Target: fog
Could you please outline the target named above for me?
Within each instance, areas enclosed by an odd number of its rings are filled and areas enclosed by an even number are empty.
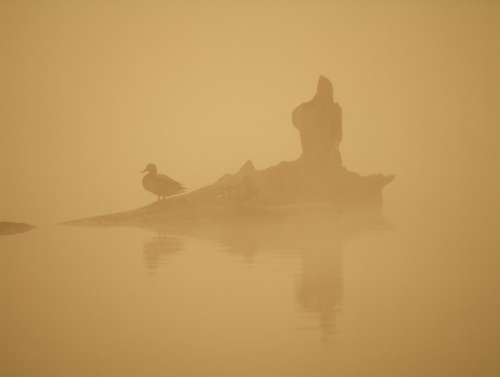
[[[498,288],[500,120],[500,2],[489,1],[119,1],[4,1],[0,5],[0,220],[26,222],[25,233],[0,239],[6,310],[5,332],[9,350],[0,357],[6,372],[20,376],[159,375],[273,376],[495,376],[498,370]],[[292,110],[313,97],[320,74],[330,78],[343,115],[342,161],[346,169],[365,175],[380,173],[397,177],[383,191],[386,233],[361,232],[346,237],[335,223],[306,220],[273,228],[260,220],[251,226],[237,218],[197,234],[148,233],[137,229],[86,229],[52,226],[60,222],[141,207],[158,200],[143,188],[141,171],[150,163],[192,191],[238,170],[249,159],[258,170],[300,157],[300,135],[292,124]],[[162,201],[148,208],[162,208]]]
[[[0,211],[3,218],[42,224],[136,207],[154,199],[141,188],[139,171],[149,162],[192,189],[212,182],[225,173],[236,171],[248,158],[259,168],[299,157],[300,142],[290,120],[293,107],[312,96],[319,73],[331,78],[344,115],[344,139],[341,149],[346,166],[361,173],[385,172],[397,174],[397,183],[386,189],[387,210],[415,210],[425,216],[434,205],[445,206],[446,210],[474,208],[494,191],[498,181],[498,127],[499,5],[494,2],[335,2],[254,2],[122,2],[118,4],[95,2],[26,1],[1,3],[1,61],[0,163],[2,177]]]

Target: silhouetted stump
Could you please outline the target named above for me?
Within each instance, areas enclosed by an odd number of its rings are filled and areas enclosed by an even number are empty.
[[[301,158],[308,164],[308,168],[313,169],[326,165],[336,167],[340,167],[341,161],[339,146],[342,139],[342,110],[339,104],[334,102],[333,93],[333,87],[331,83],[327,78],[320,76],[318,81],[316,95],[309,101],[301,104],[292,112],[292,121],[295,127],[299,130],[302,148],[302,154]]]
[[[285,161],[264,170],[256,170],[251,161],[247,161],[236,174],[226,174],[214,183],[191,192],[164,200],[136,210],[79,221],[76,223],[101,224],[138,224],[142,225],[171,224],[178,226],[192,226],[217,221],[226,221],[237,217],[260,218],[277,216],[293,212],[316,211],[318,205],[338,213],[361,210],[379,210],[382,205],[382,189],[395,178],[380,174],[362,176],[347,169],[343,166],[339,148],[342,138],[342,111],[340,105],[333,100],[333,86],[327,78],[320,76],[316,93],[310,101],[301,104],[292,113],[292,123],[299,131],[302,147],[301,157],[294,161]]]

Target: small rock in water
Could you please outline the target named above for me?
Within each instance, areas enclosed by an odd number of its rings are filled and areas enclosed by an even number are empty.
[[[27,224],[22,223],[4,222],[0,222],[0,235],[8,235],[26,232],[34,228],[34,226]]]

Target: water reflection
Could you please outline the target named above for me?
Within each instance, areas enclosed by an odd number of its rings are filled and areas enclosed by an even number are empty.
[[[146,243],[143,248],[143,255],[145,266],[151,271],[155,270],[168,259],[169,256],[183,249],[182,241],[178,238],[174,237],[160,231],[154,238]]]
[[[254,264],[257,255],[262,251],[261,247],[262,247],[257,236],[248,231],[244,232],[232,231],[222,240],[219,241],[222,242],[224,251],[231,254],[242,258],[243,263],[248,264]]]
[[[324,341],[334,332],[335,328],[336,317],[340,310],[342,302],[343,292],[342,254],[339,241],[337,239],[334,246],[326,248],[319,248],[304,250],[301,257],[301,265],[302,271],[298,278],[296,294],[297,300],[303,310],[316,316],[320,327]]]
[[[265,263],[278,256],[282,262],[293,260],[296,279],[289,280],[295,291],[294,297],[298,310],[310,317],[307,323],[313,323],[312,329],[321,333],[322,340],[326,341],[335,333],[337,318],[341,310],[344,291],[343,260],[343,244],[348,240],[370,230],[385,229],[383,220],[379,217],[349,219],[339,216],[305,221],[267,222],[236,221],[209,227],[201,227],[185,232],[188,236],[219,243],[223,251],[242,259],[245,264]],[[167,236],[168,232],[158,236],[155,240],[147,244],[144,249],[144,256],[147,266],[152,269],[157,268],[161,261],[173,252],[180,250],[182,245],[179,239]],[[272,284],[272,281],[259,283]],[[260,289],[257,283],[255,289]]]

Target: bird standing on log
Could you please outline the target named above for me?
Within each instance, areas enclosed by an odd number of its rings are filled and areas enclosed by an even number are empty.
[[[181,193],[185,191],[185,187],[181,184],[173,179],[167,176],[162,174],[158,174],[156,165],[151,163],[146,166],[142,173],[147,173],[143,178],[142,183],[144,188],[148,191],[158,196],[158,200],[164,199],[165,197]]]

